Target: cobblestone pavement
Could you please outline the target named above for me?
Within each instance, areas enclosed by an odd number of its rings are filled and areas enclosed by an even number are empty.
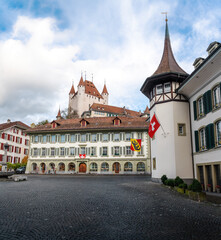
[[[70,239],[95,240],[99,239],[103,240],[107,239],[120,240],[157,239],[161,240],[172,239],[203,240],[217,240],[221,239],[221,206],[205,203],[201,203],[190,200],[158,184],[150,182],[148,176],[84,176],[28,176],[28,181],[20,182],[4,181],[0,181],[0,239],[54,239]]]

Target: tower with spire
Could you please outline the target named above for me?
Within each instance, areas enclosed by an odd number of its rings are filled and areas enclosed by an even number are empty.
[[[155,113],[162,127],[163,128],[159,128],[152,140],[151,143],[152,176],[153,180],[159,181],[162,175],[166,174],[168,178],[175,178],[177,175],[187,181],[193,178],[192,159],[191,139],[190,128],[189,105],[188,101],[182,94],[178,94],[176,90],[187,77],[189,75],[179,66],[174,57],[170,41],[168,25],[168,20],[166,17],[166,24],[163,54],[159,66],[152,76],[148,77],[141,88],[142,93],[149,98],[150,104],[150,120]]]
[[[109,94],[107,90],[106,84],[104,84],[102,94],[99,92],[93,82],[93,81],[84,80],[82,75],[81,77],[77,87],[77,91],[75,92],[74,86],[73,84],[69,93],[69,107],[68,105],[69,114],[73,113],[79,115],[77,116],[81,117],[82,113],[88,111],[89,111],[90,107],[93,103],[98,103],[108,105],[108,100]]]

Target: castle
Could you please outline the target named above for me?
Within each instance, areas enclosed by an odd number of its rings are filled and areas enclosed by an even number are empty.
[[[108,98],[109,94],[107,90],[106,84],[104,84],[103,90],[101,94],[99,92],[92,81],[85,80],[84,82],[82,75],[79,82],[76,93],[73,84],[69,93],[69,104],[68,108],[69,114],[72,113],[76,114],[80,117],[84,112],[89,110],[90,106],[94,103],[98,103],[108,105]]]

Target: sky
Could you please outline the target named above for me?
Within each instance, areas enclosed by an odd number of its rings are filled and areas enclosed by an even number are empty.
[[[196,58],[208,56],[206,50],[209,44],[214,41],[220,42],[221,36],[221,0],[215,0],[92,0],[0,0],[0,123],[6,122],[8,118],[12,121],[21,121],[27,124],[37,123],[46,119],[50,121],[55,120],[59,107],[62,111],[68,107],[68,94],[73,83],[76,91],[82,73],[91,82],[93,76],[93,82],[101,93],[105,81],[109,94],[109,104],[143,112],[150,101],[141,93],[140,89],[146,78],[152,75],[159,65],[162,56],[165,30],[165,16],[160,12],[168,12],[168,25],[173,52],[178,63],[186,72],[190,73],[194,70],[192,64]]]

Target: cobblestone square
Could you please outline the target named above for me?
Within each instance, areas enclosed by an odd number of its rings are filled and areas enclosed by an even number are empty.
[[[4,181],[0,180],[0,239],[73,239],[92,240],[101,239],[124,240],[129,239],[133,240],[144,239],[179,239],[196,240],[221,239],[221,207],[213,204],[195,202],[165,188],[158,184],[151,182],[149,177],[145,176],[89,176],[85,175],[75,176],[35,175],[37,176],[28,176],[28,181],[20,182]]]

